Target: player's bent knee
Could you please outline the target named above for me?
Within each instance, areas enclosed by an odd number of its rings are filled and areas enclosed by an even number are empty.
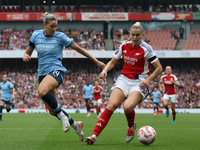
[[[56,116],[56,113],[54,111],[50,111],[49,109],[49,113],[53,116]]]
[[[117,106],[114,104],[108,104],[107,109],[108,109],[113,112],[115,111],[115,109],[119,106]]]
[[[38,94],[41,98],[42,97],[48,93],[48,91],[43,88],[38,88]]]

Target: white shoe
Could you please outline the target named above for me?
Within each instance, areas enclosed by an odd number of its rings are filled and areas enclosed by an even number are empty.
[[[67,116],[65,116],[63,112],[61,112],[58,114],[57,115],[61,122],[63,129],[64,133],[65,132],[69,131],[70,127],[70,124],[68,120]]]
[[[128,144],[131,140],[132,142],[132,140],[134,137],[134,133],[136,129],[136,123],[134,123],[133,127],[129,128],[127,131],[126,139],[125,139]]]
[[[84,139],[84,133],[82,129],[83,125],[83,122],[79,121],[78,120],[74,128],[75,131],[79,136],[80,141],[83,141]]]
[[[90,117],[90,113],[88,113],[86,117]]]

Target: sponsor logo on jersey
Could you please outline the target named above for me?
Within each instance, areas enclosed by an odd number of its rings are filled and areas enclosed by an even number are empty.
[[[101,123],[97,123],[96,125],[101,127]]]
[[[134,54],[137,55],[137,56],[141,54],[139,53]]]
[[[60,73],[60,71],[56,70],[54,72],[53,70],[53,75],[56,76],[58,76]]]
[[[54,39],[53,38],[52,43],[56,43],[56,40]]]

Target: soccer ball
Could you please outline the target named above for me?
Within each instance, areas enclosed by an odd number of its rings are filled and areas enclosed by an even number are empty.
[[[156,132],[153,127],[149,126],[144,126],[142,127],[138,130],[137,137],[139,141],[143,144],[147,145],[152,144],[155,140],[156,136]]]

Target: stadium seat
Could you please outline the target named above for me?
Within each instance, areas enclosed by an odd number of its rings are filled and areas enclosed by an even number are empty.
[[[45,12],[45,8],[43,6],[40,8],[40,12]]]
[[[91,7],[89,7],[88,10],[88,12],[93,12],[93,8]]]
[[[79,8],[79,13],[84,12],[84,8],[82,7]]]
[[[39,12],[39,9],[37,5],[34,10],[34,12]]]
[[[10,7],[7,7],[6,12],[11,12]]]
[[[63,7],[62,5],[61,12],[66,12],[64,5]]]
[[[29,12],[33,12],[32,6],[29,6],[28,11]]]
[[[13,7],[12,5],[11,12],[16,12],[15,7],[14,9],[14,5]]]
[[[75,7],[74,5],[73,12],[78,12],[76,5]]]
[[[67,12],[72,12],[71,9],[71,7],[69,5],[67,8]]]
[[[89,12],[89,11],[88,7],[85,7],[84,12]]]
[[[27,12],[25,5],[24,7],[23,5],[22,12]]]
[[[55,12],[60,12],[60,10],[58,6],[55,8]]]
[[[16,10],[16,12],[20,12],[20,9],[17,5]]]

